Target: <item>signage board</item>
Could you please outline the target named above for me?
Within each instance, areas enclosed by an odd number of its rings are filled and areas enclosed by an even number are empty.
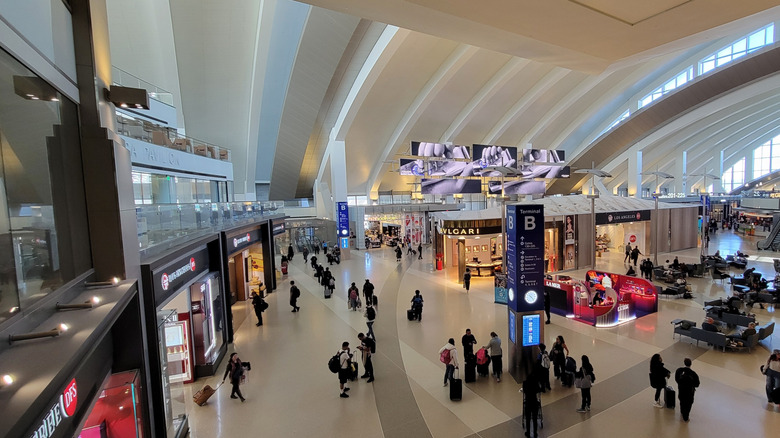
[[[641,210],[637,211],[612,212],[606,213],[596,213],[596,225],[604,225],[622,223],[641,221],[649,221],[651,218],[651,210]]]
[[[196,252],[183,257],[163,267],[153,270],[152,277],[156,303],[162,303],[168,297],[176,292],[187,283],[196,278],[203,272],[209,270],[209,262],[208,249],[205,248]]]
[[[506,260],[508,280],[508,304],[515,312],[528,312],[542,310],[544,306],[543,290],[544,284],[544,213],[542,205],[508,205],[507,210],[506,224],[507,234]]]
[[[439,228],[439,234],[446,235],[465,236],[495,234],[500,234],[502,230],[500,225],[498,226],[467,227],[447,227],[446,222],[444,227]]]
[[[348,206],[347,202],[336,202],[337,212],[337,231],[339,237],[349,237],[349,215]]]
[[[245,248],[260,242],[260,229],[256,229],[247,232],[227,237],[227,248],[228,254],[233,254],[239,252]]]
[[[70,418],[75,414],[78,400],[78,391],[75,377],[65,388],[56,401],[50,407],[41,421],[35,428],[29,438],[48,438],[54,436],[58,428],[64,420]]]
[[[539,344],[540,342],[541,319],[539,314],[527,314],[522,316],[522,332],[523,336],[522,343],[523,346],[534,346]]]
[[[285,222],[273,222],[272,229],[272,235],[276,235],[283,234],[286,230]]]
[[[516,314],[511,310],[507,313],[509,313],[509,317],[508,321],[509,325],[509,335],[510,341],[514,344],[516,344]]]

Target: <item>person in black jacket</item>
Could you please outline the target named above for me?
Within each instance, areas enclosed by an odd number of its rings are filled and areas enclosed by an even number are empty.
[[[297,304],[297,300],[300,296],[300,291],[298,287],[296,286],[294,281],[291,281],[290,284],[291,285],[290,292],[290,304],[293,308],[292,312],[298,312],[300,308]]]
[[[469,268],[466,268],[463,278],[463,284],[468,294],[470,287],[471,277],[471,273]]]
[[[255,326],[262,326],[263,324],[262,312],[264,311],[267,306],[263,298],[259,296],[256,292],[252,292],[251,297],[252,295],[252,305],[254,309],[258,321]]]
[[[680,402],[680,408],[683,421],[688,422],[690,412],[694,399],[694,394],[696,389],[700,384],[699,376],[690,368],[692,363],[691,359],[685,357],[684,362],[685,366],[677,369],[675,375],[675,380],[678,385],[678,398]]]
[[[366,303],[372,303],[374,292],[374,285],[369,281],[371,280],[367,279],[366,280],[363,286],[363,292],[365,299]]]
[[[224,382],[229,375],[232,388],[230,398],[240,398],[241,402],[246,401],[242,394],[239,387],[241,379],[244,373],[244,369],[241,361],[237,354],[238,353],[231,353],[222,382]]]
[[[670,377],[671,375],[670,371],[665,368],[660,354],[657,353],[652,356],[650,363],[650,379],[651,387],[655,389],[654,406],[658,408],[663,408],[664,404],[660,399],[661,392],[666,386],[666,379]]]
[[[576,411],[578,412],[585,412],[590,411],[591,403],[591,387],[595,379],[593,368],[587,355],[582,355],[581,360],[582,365],[576,376],[581,377],[582,381],[580,388],[582,400],[581,408]]]
[[[534,438],[538,437],[537,428],[537,422],[539,411],[538,394],[540,391],[540,383],[538,379],[538,369],[536,366],[533,371],[529,374],[523,383],[522,390],[524,394],[525,437],[531,437],[531,426],[533,426],[533,436]]]

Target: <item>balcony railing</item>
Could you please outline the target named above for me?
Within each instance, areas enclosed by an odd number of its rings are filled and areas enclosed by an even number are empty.
[[[240,225],[247,224],[284,215],[284,208],[273,202],[233,202],[229,203],[160,204],[139,206],[136,208],[139,243],[142,257],[169,248],[180,245],[185,242],[209,234]]]

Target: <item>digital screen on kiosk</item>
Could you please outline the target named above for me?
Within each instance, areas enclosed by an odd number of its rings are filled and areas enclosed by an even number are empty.
[[[524,346],[532,346],[539,345],[540,341],[540,315],[536,314],[532,315],[522,315],[522,331],[523,335],[522,344]]]
[[[516,317],[514,313],[510,311],[509,314],[509,331],[510,341],[515,344],[516,344]]]

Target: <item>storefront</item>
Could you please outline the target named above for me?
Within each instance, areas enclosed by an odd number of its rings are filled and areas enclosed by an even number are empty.
[[[214,235],[164,255],[157,259],[141,265],[144,290],[152,292],[145,295],[148,345],[158,347],[149,349],[154,399],[153,406],[155,417],[163,420],[167,437],[180,436],[186,425],[185,392],[184,384],[193,382],[196,378],[212,376],[217,372],[217,367],[227,351],[228,333],[225,314],[226,298],[223,292],[223,275],[219,238]]]
[[[473,279],[481,277],[491,277],[502,270],[503,256],[502,222],[500,218],[482,219],[439,220],[434,231],[434,240],[437,256],[441,255],[442,261],[442,266],[448,269],[458,269],[458,282],[461,283],[466,269],[470,270]]]
[[[306,219],[294,219],[278,220],[274,221],[274,239],[276,250],[278,254],[286,255],[288,246],[292,243],[295,253],[301,252],[304,248],[308,248],[310,252],[313,252],[315,245],[321,249],[326,241],[330,246],[335,245],[337,237],[336,232],[336,221],[314,218]],[[280,233],[277,228],[280,223],[283,228]]]
[[[548,276],[545,280],[545,292],[550,296],[551,311],[562,316],[575,319],[581,322],[599,327],[610,327],[622,324],[646,315],[657,312],[657,302],[658,292],[657,287],[647,280],[639,278],[590,270],[583,281],[562,275]]]
[[[612,251],[623,253],[627,242],[633,247],[638,246],[641,252],[645,254],[650,253],[651,216],[652,210],[641,210],[637,211],[629,211],[602,213],[596,213],[596,250],[600,253]]]

